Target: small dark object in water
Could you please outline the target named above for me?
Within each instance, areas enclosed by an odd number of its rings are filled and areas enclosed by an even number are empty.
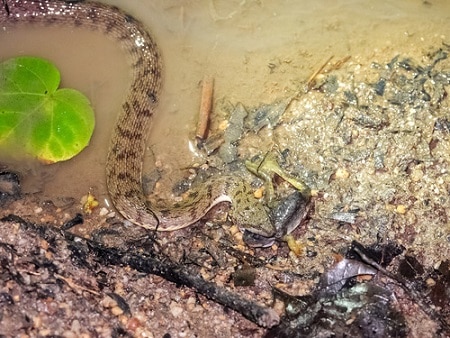
[[[246,128],[258,133],[263,127],[274,128],[278,124],[281,117],[288,107],[292,101],[292,98],[282,100],[278,101],[268,104],[263,104],[252,110],[246,119]]]
[[[2,0],[2,4],[5,9],[6,12],[9,17],[10,13],[10,12],[8,4],[6,1],[7,0]]]

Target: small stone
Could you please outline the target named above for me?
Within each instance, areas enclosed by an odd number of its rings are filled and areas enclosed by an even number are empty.
[[[102,207],[99,212],[99,215],[103,217],[104,216],[108,215],[109,211],[110,212],[107,208],[103,207]]]
[[[172,313],[173,317],[178,318],[183,312],[183,308],[178,305],[177,303],[173,302],[171,302],[169,306],[170,307],[171,315]]]
[[[421,180],[423,178],[424,174],[423,170],[420,168],[416,168],[411,172],[410,176],[412,181],[417,182]]]
[[[241,233],[240,232],[239,228],[235,225],[233,225],[229,227],[229,231],[232,236],[236,235],[237,233]]]
[[[254,197],[257,199],[261,199],[262,198],[264,194],[264,189],[265,191],[264,187],[259,187],[261,188],[256,189],[254,193]]]
[[[42,317],[38,315],[38,316],[33,317],[33,328],[38,329],[42,327]]]
[[[344,168],[339,168],[335,173],[335,178],[338,179],[347,179],[350,175],[350,173]]]
[[[196,306],[196,299],[192,296],[188,298],[186,302],[188,310],[192,311]]]
[[[228,128],[229,122],[226,120],[225,120],[221,122],[218,127],[220,131],[221,129],[222,131],[227,129]]]
[[[118,306],[115,306],[111,308],[111,313],[116,316],[118,316],[122,314],[123,314],[123,310]]]
[[[432,287],[436,285],[436,281],[434,279],[430,278],[429,278],[425,280],[427,287]]]
[[[405,214],[407,211],[407,209],[405,205],[400,205],[396,206],[396,209],[395,209],[398,214]]]
[[[71,327],[71,331],[77,335],[75,336],[79,336],[81,331],[81,325],[79,321],[75,319],[75,320],[72,321]]]
[[[319,195],[319,190],[311,189],[310,193],[311,195],[311,197],[318,197]]]

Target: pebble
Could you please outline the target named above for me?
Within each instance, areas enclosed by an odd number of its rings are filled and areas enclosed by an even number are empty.
[[[434,287],[432,286],[436,285],[436,281],[434,279],[430,278],[428,278],[427,280],[426,278],[426,283],[427,287]]]
[[[99,215],[103,217],[104,216],[108,215],[109,214],[109,210],[107,208],[103,207],[102,207],[99,212]]]
[[[219,125],[219,130],[223,130],[222,131],[227,129],[228,128],[229,122],[226,120],[222,121]]]
[[[76,319],[72,321],[71,327],[71,331],[77,334],[75,335],[78,336],[79,336],[81,331],[81,326],[80,322]]]
[[[336,179],[347,179],[350,175],[350,173],[344,168],[338,168],[335,173],[335,174]]]
[[[173,302],[171,302],[169,306],[171,313],[174,316],[172,317],[178,318],[183,312],[183,308],[178,305],[177,303]]]
[[[118,306],[115,306],[111,308],[111,313],[116,316],[118,316],[122,314],[123,314],[123,310]]]
[[[264,189],[265,191],[264,187],[261,187],[257,189],[254,192],[254,197],[257,199],[261,199],[264,195]]]
[[[399,214],[405,214],[407,211],[407,207],[404,205],[397,205],[396,208],[396,212]]]
[[[411,172],[410,176],[412,181],[417,182],[421,180],[423,178],[424,174],[424,173],[421,168],[416,168]]]

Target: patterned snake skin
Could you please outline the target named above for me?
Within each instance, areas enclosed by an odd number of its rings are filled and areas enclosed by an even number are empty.
[[[145,144],[151,119],[158,103],[162,74],[161,57],[155,42],[140,22],[118,8],[101,3],[88,1],[70,2],[51,0],[34,1],[24,0],[3,0],[3,5],[0,11],[0,28],[8,30],[18,24],[34,24],[58,27],[81,27],[100,32],[118,42],[125,51],[130,61],[133,74],[132,84],[123,102],[113,134],[107,159],[106,170],[107,188],[115,208],[128,220],[147,229],[166,231],[176,230],[190,225],[202,218],[215,204],[227,201],[236,205],[231,216],[239,226],[257,234],[269,237],[274,235],[275,231],[262,204],[254,199],[249,187],[239,180],[223,178],[190,195],[190,199],[181,205],[158,209],[148,205],[142,190],[142,166]]]

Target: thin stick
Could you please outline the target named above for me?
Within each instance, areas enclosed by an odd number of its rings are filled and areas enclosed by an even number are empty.
[[[331,60],[334,56],[330,56],[316,71],[314,71],[312,75],[308,78],[307,83],[307,89],[309,90],[312,88],[313,82],[317,75],[323,71],[323,70],[326,66]]]
[[[212,111],[213,94],[214,86],[214,79],[208,76],[204,76],[202,83],[202,93],[199,114],[199,116],[196,133],[196,138],[201,141],[205,140],[207,136],[208,132],[211,111]]]
[[[78,285],[69,278],[67,278],[59,274],[55,273],[54,276],[59,279],[63,281],[71,288],[75,290],[85,291],[95,295],[98,296],[102,295],[100,293],[88,288]]]

